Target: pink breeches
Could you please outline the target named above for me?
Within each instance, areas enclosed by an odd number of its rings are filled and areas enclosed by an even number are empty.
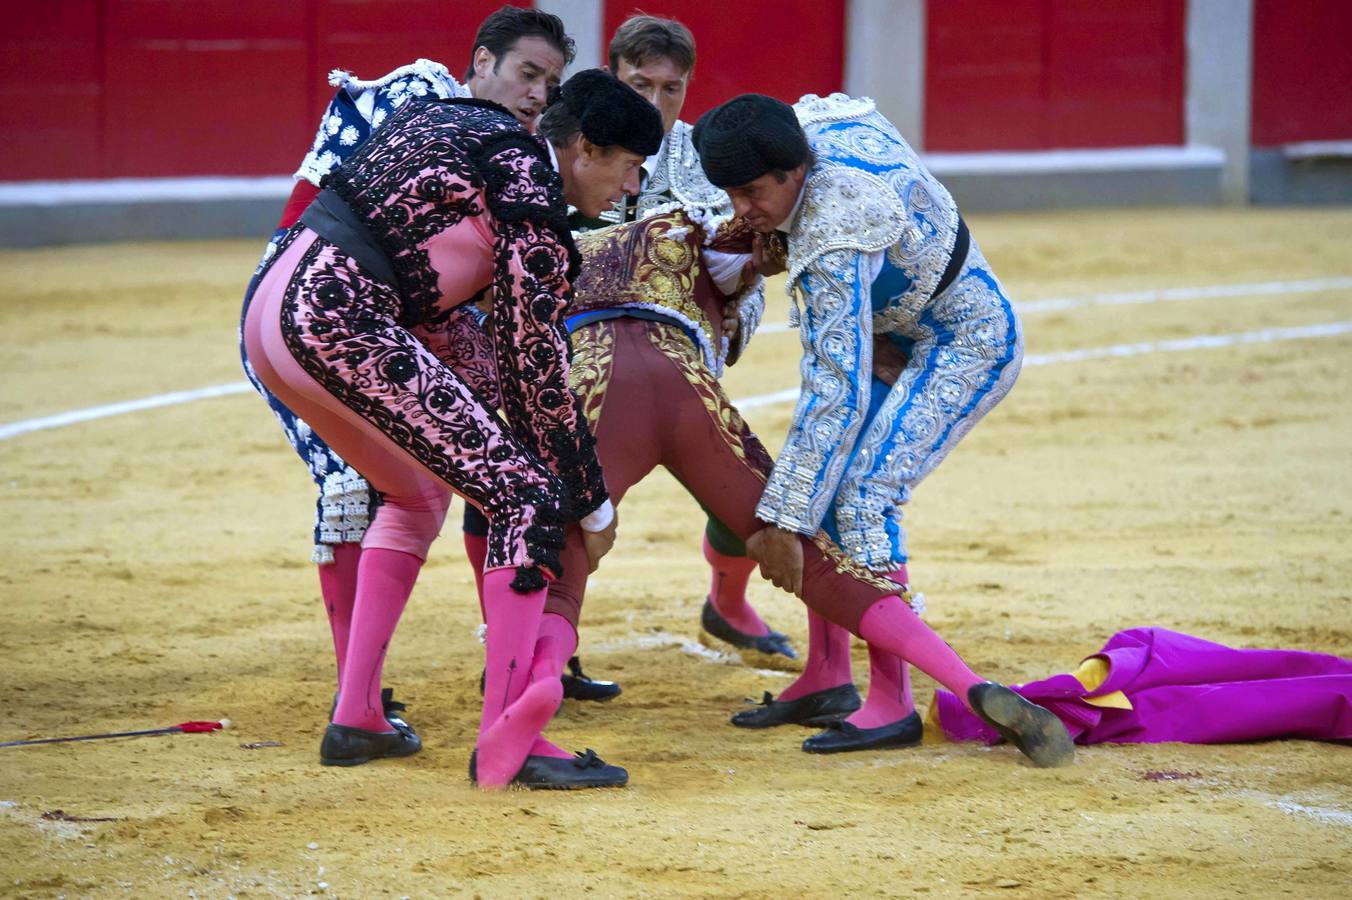
[[[488,567],[531,566],[544,562],[530,540],[540,515],[558,509],[559,483],[537,458],[521,447],[483,399],[483,353],[476,349],[464,363],[474,374],[457,372],[457,359],[440,357],[426,346],[431,342],[397,324],[398,296],[390,287],[368,278],[356,263],[308,230],[300,230],[283,248],[255,287],[244,321],[244,342],[256,376],[288,407],[312,427],[350,465],[364,476],[384,498],[364,539],[363,547],[403,551],[423,559],[442,526],[453,489],[484,510],[491,522]]]

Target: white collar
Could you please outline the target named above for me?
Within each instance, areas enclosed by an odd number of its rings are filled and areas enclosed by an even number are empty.
[[[541,136],[548,152],[551,164],[554,170],[562,176],[560,161],[552,144],[548,139]],[[567,206],[567,215],[571,216],[578,210],[569,203]]]
[[[642,164],[642,168],[646,174],[651,175],[655,172],[659,163],[667,149],[668,142],[671,141],[672,131],[667,131],[664,135],[657,151],[652,155],[646,158]]]
[[[776,230],[786,233],[791,232],[793,224],[796,218],[804,197],[808,173],[805,170],[804,178],[799,190],[794,204],[786,219],[777,226]]]

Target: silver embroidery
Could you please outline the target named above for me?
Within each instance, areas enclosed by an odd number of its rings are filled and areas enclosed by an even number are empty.
[[[958,214],[950,193],[927,170],[907,142],[875,108],[871,100],[834,94],[824,98],[806,94],[794,108],[819,162],[807,180],[810,193],[818,176],[816,198],[805,191],[803,207],[790,240],[790,285],[814,255],[841,247],[869,252],[886,249],[888,261],[911,280],[910,290],[891,301],[875,321],[879,331],[890,331],[914,319],[933,294],[956,241]],[[831,170],[854,172],[852,192],[834,184],[825,173]],[[827,214],[817,227],[810,226],[808,200],[815,200],[814,215]],[[864,172],[859,166],[881,171]]]
[[[885,567],[906,556],[905,533],[902,527],[902,506],[909,501],[913,490],[989,410],[1009,392],[1020,370],[1023,346],[1021,328],[1004,293],[992,288],[978,273],[995,280],[981,251],[973,244],[959,277],[931,303],[928,316],[950,333],[941,347],[935,329],[919,320],[899,332],[917,341],[911,349],[911,361],[889,393],[860,443],[861,448],[841,482],[834,511],[844,549],[856,560],[872,567]],[[896,527],[897,539],[893,547],[885,531],[889,521]]]
[[[904,207],[885,182],[872,174],[820,159],[807,178],[802,204],[789,239],[788,282],[791,290],[804,270],[819,257],[834,250],[851,250],[867,252],[884,249],[898,240],[907,226]]]
[[[653,208],[674,200],[690,211],[697,210],[731,214],[731,203],[726,193],[712,184],[705,175],[692,139],[693,127],[678,120],[664,138],[637,202],[639,217],[647,217]]]
[[[324,564],[333,561],[331,545],[361,541],[369,525],[370,490],[366,481],[354,469],[346,468],[340,472],[332,472],[325,477],[320,493],[320,512],[319,541],[316,545],[312,558],[315,563]]]
[[[868,99],[806,96],[794,107],[818,161],[808,175],[802,205],[790,236],[789,285],[792,321],[801,318],[804,346],[803,387],[789,437],[756,514],[783,527],[805,531],[834,511],[843,547],[854,559],[878,571],[887,571],[906,558],[902,511],[914,488],[1012,387],[1022,360],[1022,338],[1013,310],[974,243],[955,283],[938,296],[934,293],[956,243],[958,216],[953,199]],[[873,333],[901,335],[912,340],[911,361],[864,434],[858,434],[871,382],[868,363]],[[884,267],[904,275],[895,296],[873,296],[863,259],[882,250]],[[858,320],[844,330],[845,310],[853,310]],[[855,453],[847,471],[838,470]]]
[[[837,251],[820,256],[810,264],[806,277],[815,288],[806,295],[801,338],[804,350],[800,371],[804,388],[794,412],[794,422],[757,507],[757,517],[789,530],[811,535],[820,527],[844,472],[848,455],[857,440],[869,394],[869,381],[856,377],[861,365],[861,348],[871,347],[867,287],[863,280],[865,260],[859,253]]]
[[[758,328],[763,316],[765,301],[764,278],[758,276],[753,285],[746,289],[738,299],[738,315],[740,326],[737,336],[737,344],[735,358],[740,358]]]

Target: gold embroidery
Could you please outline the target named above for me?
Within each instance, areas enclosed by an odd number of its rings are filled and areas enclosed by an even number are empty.
[[[571,337],[573,354],[569,376],[570,387],[579,398],[587,421],[594,433],[604,404],[606,392],[611,376],[614,358],[615,333],[612,322],[603,321],[580,327]]]
[[[707,356],[712,362],[720,357],[718,331],[696,298],[696,282],[701,273],[701,261],[698,247],[700,230],[680,210],[632,223],[591,231],[577,237],[577,244],[583,260],[582,271],[575,284],[575,296],[570,308],[572,313],[627,306],[636,306],[670,312],[698,331]]]
[[[811,539],[828,561],[833,564],[836,572],[850,577],[857,581],[898,596],[909,605],[912,605],[910,592],[891,580],[876,573],[847,555],[837,546],[823,530],[819,530]]]
[[[655,322],[645,331],[651,344],[673,362],[700,398],[724,441],[763,484],[767,481],[772,463],[759,441],[755,440],[739,411],[726,398],[719,384],[700,361],[686,335],[676,327]],[[899,596],[909,604],[911,595],[899,585],[874,572],[846,555],[823,530],[819,530],[811,539],[837,572],[876,589]]]

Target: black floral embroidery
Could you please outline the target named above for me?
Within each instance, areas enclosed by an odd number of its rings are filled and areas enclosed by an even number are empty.
[[[489,515],[489,567],[517,565],[513,588],[529,591],[545,585],[540,566],[558,574],[565,525],[601,506],[607,496],[590,431],[567,381],[569,345],[561,322],[579,260],[565,218],[562,182],[548,162],[545,148],[498,107],[469,101],[407,102],[324,182],[356,212],[393,264],[397,285],[385,285],[328,242],[318,239],[296,267],[283,302],[283,336],[293,356],[324,388]],[[422,245],[467,219],[485,215],[493,218],[495,266],[490,292],[495,324],[490,355],[485,336],[459,317],[466,298],[441,296],[438,275]]]

